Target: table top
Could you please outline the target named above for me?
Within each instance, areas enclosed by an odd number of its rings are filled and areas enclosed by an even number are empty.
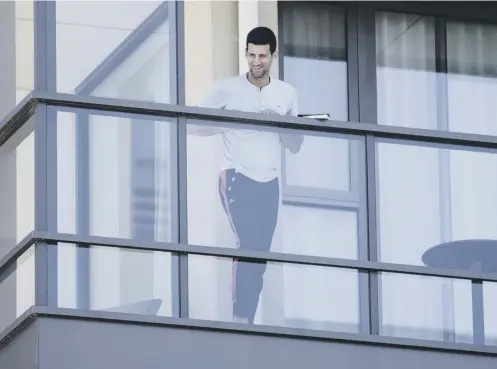
[[[429,249],[422,255],[422,260],[425,265],[438,268],[455,269],[470,271],[485,272],[497,272],[497,240],[479,239],[473,240],[464,240],[452,241],[440,244]]]

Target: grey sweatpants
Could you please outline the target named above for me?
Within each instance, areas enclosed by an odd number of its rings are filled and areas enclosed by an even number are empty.
[[[219,190],[222,203],[233,230],[238,240],[238,248],[245,250],[269,251],[277,222],[279,205],[279,184],[277,178],[268,182],[258,182],[232,169],[228,169],[220,174]],[[248,318],[249,322],[253,323],[260,295],[263,285],[263,276],[266,270],[266,262],[241,262],[235,259],[233,263],[233,314],[239,317]]]

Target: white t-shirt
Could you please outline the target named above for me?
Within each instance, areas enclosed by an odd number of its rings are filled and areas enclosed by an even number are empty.
[[[297,96],[294,87],[287,83],[271,77],[270,83],[262,88],[256,86],[249,82],[245,74],[217,82],[204,100],[199,106],[203,107],[261,113],[297,116],[298,112]],[[279,133],[275,131],[260,131],[237,128],[221,129],[221,132],[225,146],[225,154],[221,170],[233,169],[259,182],[266,182],[278,177],[281,160],[281,147]]]

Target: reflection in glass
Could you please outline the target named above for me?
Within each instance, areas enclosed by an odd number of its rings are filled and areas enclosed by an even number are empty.
[[[165,316],[175,316],[178,312],[177,308],[178,300],[176,296],[177,282],[175,278],[175,266],[177,262],[176,256],[166,252],[121,249],[117,248],[96,246],[84,247],[59,243],[57,247],[58,253],[58,284],[57,289],[58,307],[107,311],[126,313]],[[86,269],[81,268],[81,262],[78,258],[82,247],[87,252],[89,265]]]
[[[1,304],[0,313],[0,334],[5,329],[19,317],[28,309],[35,304],[35,247],[33,245],[17,258],[11,267],[5,270],[0,276],[0,300]]]
[[[471,281],[421,276],[414,276],[386,273],[382,273],[380,280],[381,325],[380,326],[380,335],[409,338],[466,343],[473,343],[473,325]]]
[[[69,112],[57,110],[58,232],[86,234],[101,236],[167,242],[175,240],[176,236],[171,215],[177,205],[172,198],[174,192],[173,153],[172,144],[174,137],[171,133],[170,121],[165,120],[157,121],[145,116],[121,115],[117,116],[93,114],[82,109]]]
[[[169,6],[168,1],[125,2],[103,1],[93,2],[78,2],[57,1],[56,12],[57,60],[57,88],[58,92],[160,102],[166,103],[171,101],[170,91]]]
[[[344,269],[276,263],[270,262],[266,264],[239,261],[235,263],[232,259],[190,255],[189,260],[189,310],[191,319],[200,319],[242,322],[244,315],[254,319],[254,324],[349,332],[359,332],[359,313],[358,272]],[[250,273],[254,273],[259,269],[267,269],[263,282],[248,278]],[[237,312],[240,316],[234,317]]]
[[[247,250],[271,251],[331,257],[358,258],[359,235],[361,203],[361,174],[364,162],[359,154],[362,142],[355,137],[322,135],[305,132],[300,152],[293,154],[285,149],[287,157],[305,155],[301,152],[314,145],[311,139],[317,137],[322,140],[323,147],[329,147],[331,152],[337,146],[349,143],[357,149],[350,161],[339,162],[343,158],[323,158],[318,155],[310,156],[309,152],[300,162],[305,169],[300,175],[307,177],[309,182],[322,183],[332,176],[345,176],[329,182],[336,186],[328,189],[305,186],[291,186],[281,169],[283,159],[281,155],[282,147],[279,141],[279,133],[294,135],[301,133],[296,131],[233,125],[222,127],[213,122],[190,120],[188,124],[187,148],[188,162],[188,229],[189,243],[212,246],[236,247]],[[331,163],[324,169],[316,163],[322,162]],[[351,186],[344,189],[341,185],[351,180]],[[259,177],[260,173],[270,173],[265,177]]]
[[[34,118],[31,118],[21,127],[0,148],[0,202],[1,206],[0,213],[0,259],[4,256],[28,234],[34,230],[35,206],[35,169]]]
[[[33,18],[34,8],[32,0],[25,1],[0,1],[0,50],[2,50],[2,57],[0,60],[0,79],[1,83],[0,96],[0,120],[24,98],[30,91],[34,89],[34,23]]]

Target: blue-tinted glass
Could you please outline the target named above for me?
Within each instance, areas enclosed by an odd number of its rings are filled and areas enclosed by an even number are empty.
[[[260,263],[237,261],[231,259],[191,255],[189,259],[189,282],[188,280],[190,318],[289,327],[357,333],[360,329],[359,294],[359,275],[357,271],[337,268],[277,263]],[[263,281],[252,277],[262,270],[267,270]]]
[[[192,119],[188,121],[187,151],[188,165],[188,243],[211,246],[238,247],[242,249],[358,259],[366,256],[360,254],[360,246],[366,241],[363,236],[365,201],[363,140],[352,136],[333,135],[230,124],[220,128],[217,123]],[[300,151],[292,152],[283,141],[286,135],[301,141]],[[348,145],[351,149],[341,156],[342,149]]]
[[[169,12],[169,3],[162,1],[128,1],[124,2],[108,1],[56,1],[57,92],[159,102],[166,103],[174,100],[171,89],[174,84],[170,81],[170,55],[169,22],[172,16]]]

